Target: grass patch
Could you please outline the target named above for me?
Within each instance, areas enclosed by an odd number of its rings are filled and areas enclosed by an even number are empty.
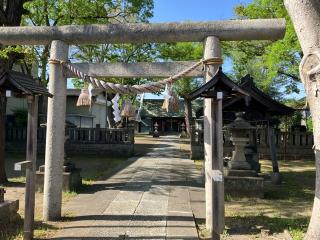
[[[195,165],[198,170],[202,170],[204,162],[204,160],[194,160]]]
[[[74,191],[64,191],[62,195],[62,202],[64,203],[69,201],[74,197],[78,195],[78,193]]]
[[[102,179],[106,176],[116,167],[127,159],[126,157],[120,157],[97,155],[83,156],[71,156],[66,159],[70,162],[75,163],[76,167],[82,169],[81,173],[84,185],[92,185],[96,181]],[[39,205],[36,205],[34,239],[50,239],[60,227],[64,223],[56,222],[45,223],[41,221],[42,215],[42,202],[43,194],[36,194]],[[19,218],[9,223],[4,224],[0,223],[0,240],[23,240],[23,215],[24,198],[23,194],[20,203]],[[21,161],[24,157],[24,155],[18,154],[10,154],[7,160],[9,172],[9,183],[4,185],[6,189],[14,189],[14,192],[19,189],[24,188],[25,180],[25,176],[17,176],[18,173],[12,171],[11,169],[15,162]],[[62,199],[64,204],[79,194],[75,191],[69,191],[67,192],[63,192]],[[62,222],[70,221],[70,216],[63,216]],[[38,161],[39,165],[43,164],[43,158],[40,157]],[[83,191],[82,187],[79,191]],[[15,196],[11,197],[15,199]]]
[[[24,176],[20,176],[16,177],[13,177],[8,179],[9,182],[14,183],[20,183],[25,184],[26,182],[26,177]]]
[[[234,199],[227,195],[225,196],[226,229],[223,235],[224,239],[228,239],[226,235],[244,235],[251,239],[264,239],[260,233],[265,230],[276,236],[288,230],[294,240],[302,240],[308,226],[314,196],[315,180],[315,166],[314,161],[300,160],[279,162],[283,183],[278,186],[267,184],[265,186],[265,199]],[[199,219],[197,223],[201,239],[208,239],[209,234],[205,227],[205,221]],[[269,175],[272,171],[271,162],[263,159],[261,162],[262,175]],[[203,163],[200,161],[200,167]],[[197,166],[197,161],[194,162]]]

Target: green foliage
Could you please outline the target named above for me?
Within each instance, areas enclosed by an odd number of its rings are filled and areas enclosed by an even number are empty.
[[[46,26],[66,25],[79,24],[105,24],[131,22],[147,22],[149,18],[153,15],[153,0],[94,0],[33,0],[24,5],[28,13],[23,18],[23,25]],[[90,62],[121,61],[119,58],[130,58],[126,61],[138,61],[141,54],[146,56],[147,52],[148,46],[118,45],[104,44],[106,45],[73,46],[71,49],[71,58],[75,61],[84,60]],[[47,65],[49,54],[50,46],[43,46],[39,47],[34,47],[33,50],[35,53],[36,59],[40,66],[41,78],[43,82],[47,82]],[[84,85],[76,79],[74,81],[75,86],[80,88]],[[124,80],[114,80],[120,82]],[[132,82],[137,82],[137,80],[132,80]]]
[[[307,130],[310,132],[314,131],[313,130],[313,122],[311,117],[308,117],[307,120]]]
[[[298,68],[302,55],[300,46],[291,21],[286,11],[282,1],[276,0],[254,0],[246,6],[240,5],[235,7],[235,12],[238,18],[243,19],[270,18],[285,18],[287,22],[287,30],[284,39],[274,42],[267,41],[235,42],[231,42],[223,43],[224,53],[233,60],[233,73],[237,79],[249,73],[253,76],[256,81],[257,86],[264,91],[275,97],[281,97],[285,94],[296,93],[300,92],[297,86],[299,73]]]
[[[28,116],[27,110],[23,109],[15,109],[14,111],[13,109],[13,113],[15,118],[15,123],[17,127],[23,127],[27,126]]]
[[[165,60],[174,61],[185,61],[198,60],[202,58],[203,50],[203,45],[199,43],[175,43],[173,44],[159,44],[158,46],[159,54],[158,58]],[[174,89],[181,98],[198,88],[201,84],[198,79],[187,77],[179,79],[174,85]]]
[[[24,6],[28,12],[24,19],[24,23],[27,25],[43,26],[81,24],[94,24],[101,23],[101,24],[117,22],[124,22],[145,21],[152,16],[153,2],[152,0],[128,0],[124,1],[118,0],[94,0],[96,1],[88,0],[34,0],[26,3]]]
[[[281,129],[284,131],[289,131],[291,130],[291,126],[297,125],[301,125],[301,122],[303,117],[302,112],[297,110],[297,111],[294,112],[292,116],[288,117],[281,117],[281,121],[280,128]],[[303,109],[305,104],[305,99],[303,98],[298,100],[294,99],[287,99],[283,101],[284,104],[294,109]]]

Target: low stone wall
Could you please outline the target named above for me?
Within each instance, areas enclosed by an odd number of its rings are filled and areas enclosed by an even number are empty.
[[[134,153],[134,143],[112,144],[87,143],[67,143],[65,147],[67,155],[95,155],[110,154],[114,154],[120,156],[131,157]],[[26,149],[26,142],[6,142],[6,152],[25,153]],[[45,153],[45,143],[38,143],[38,153]]]
[[[307,159],[309,160],[314,159],[314,154],[313,150],[311,146],[299,146],[301,147],[295,146],[296,147],[291,146],[287,148],[278,148],[277,151],[277,158],[280,160],[292,160]],[[197,145],[193,145],[192,147],[191,145],[191,154],[190,158],[194,160],[204,159],[204,146]],[[271,159],[270,150],[268,146],[258,146],[258,155],[259,159]],[[225,146],[224,149],[224,156],[231,156],[232,152],[234,148],[230,146]]]
[[[310,159],[314,159],[313,142],[313,132],[301,132],[296,130],[291,132],[284,132],[276,131],[274,137],[276,147],[277,151],[277,158],[280,160],[289,160]],[[271,157],[269,144],[269,140],[267,128],[256,129],[256,134],[250,134],[249,141],[252,145],[257,145],[258,155],[259,159],[270,159]],[[193,129],[191,149],[191,159],[204,159],[204,142],[203,135],[204,135],[202,130]],[[224,140],[224,156],[231,156],[234,147],[229,139],[231,138],[228,132],[224,132],[223,138]]]
[[[96,155],[109,154],[111,153],[116,155],[125,156],[132,156],[134,153],[134,144],[129,144],[131,143],[125,144],[91,144],[93,143],[87,144],[78,144],[72,143],[66,145],[66,153],[69,154],[79,154],[79,153],[83,154]]]
[[[67,128],[66,130],[67,140],[65,146],[66,155],[81,154],[88,154],[92,155],[107,154],[114,154],[128,157],[133,155],[134,151],[134,129],[130,128],[115,129],[95,128]],[[6,152],[26,152],[26,137],[27,128],[6,128]],[[43,154],[45,150],[46,128],[38,128],[38,152]]]

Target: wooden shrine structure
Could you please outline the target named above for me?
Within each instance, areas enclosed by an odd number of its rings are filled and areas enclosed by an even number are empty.
[[[26,183],[25,206],[24,231],[24,239],[32,239],[33,235],[34,214],[35,200],[35,179],[36,175],[37,145],[38,116],[38,97],[41,95],[48,97],[52,97],[52,96],[45,87],[41,86],[32,76],[11,70],[9,70],[0,72],[0,86],[1,92],[5,92],[8,97],[26,97],[28,106],[27,140],[26,153],[26,161],[15,164],[15,170],[20,171],[26,171]]]
[[[228,94],[228,97],[225,97],[223,101],[223,119],[226,124],[234,120],[234,113],[239,112],[245,112],[245,116],[248,121],[256,122],[263,121],[271,121],[274,116],[290,116],[295,110],[273,99],[268,95],[255,86],[254,79],[249,75],[244,76],[246,77],[241,78],[238,84],[223,73],[222,69],[221,67],[218,73],[211,79],[209,83],[202,86],[198,89],[191,93],[189,97],[193,100],[198,97],[208,97],[209,89],[215,88],[219,87],[220,82],[227,84],[233,88]],[[204,109],[200,108],[196,114],[197,118],[202,117]],[[241,92],[246,94],[240,94],[236,92]]]
[[[49,92],[54,96],[48,100],[47,130],[45,160],[45,174],[44,193],[43,216],[45,220],[56,220],[61,218],[62,180],[62,170],[64,155],[64,150],[66,98],[66,77],[76,74],[65,69],[65,64],[68,60],[69,45],[110,43],[108,44],[129,43],[134,44],[168,42],[204,42],[204,71],[200,66],[189,72],[187,76],[203,76],[204,82],[208,82],[215,74],[222,62],[220,41],[267,40],[277,40],[284,37],[286,24],[284,19],[258,19],[256,20],[239,20],[223,21],[176,23],[146,24],[137,23],[133,24],[81,25],[57,26],[49,27],[45,26],[35,27],[0,27],[0,43],[4,45],[14,45],[18,44],[31,45],[51,44],[49,80]],[[93,63],[78,63],[74,64],[85,76],[106,77],[142,77],[150,76],[165,77],[177,74],[180,70],[193,65],[193,63],[179,62],[172,62],[168,63],[136,63],[130,64],[118,63],[114,64],[106,63],[91,64]],[[206,171],[210,177],[214,166],[222,161],[221,155],[217,156],[214,149],[216,139],[221,129],[216,128],[214,114],[221,111],[214,99],[206,98],[205,103],[205,122],[204,126],[206,134],[205,140]],[[217,223],[216,214],[212,204],[213,195],[211,184],[217,180],[208,177],[206,187],[206,224],[208,229],[212,231],[214,239],[220,239],[221,228],[216,227],[222,225]],[[130,92],[131,87],[122,87],[126,92]],[[105,85],[101,83],[96,84],[100,87]],[[111,91],[118,91],[111,88],[107,88]]]
[[[252,77],[248,75],[242,78],[239,85],[236,83],[223,73],[222,68],[220,68],[212,79],[189,95],[190,101],[200,97],[205,98],[214,98],[217,92],[222,92],[224,96],[222,100],[221,107],[222,120],[221,125],[225,125],[234,121],[236,113],[243,112],[246,120],[251,122],[254,125],[263,125],[266,127],[274,175],[275,174],[279,173],[279,169],[277,161],[275,141],[274,130],[273,128],[275,116],[287,116],[293,114],[294,110],[274,100],[269,96],[257,88],[254,83]],[[203,114],[203,109],[200,109],[197,115]],[[221,143],[218,140],[217,144],[223,144],[223,138],[221,138]],[[196,151],[193,146],[191,146],[192,152]],[[206,120],[204,116],[204,126]],[[193,140],[191,140],[191,145],[193,144]],[[224,139],[227,141],[230,139]],[[206,134],[204,130],[204,135]]]

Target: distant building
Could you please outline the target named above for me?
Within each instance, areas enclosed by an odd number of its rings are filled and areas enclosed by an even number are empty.
[[[77,100],[81,90],[79,89],[67,89],[66,121],[72,124],[79,128],[94,128],[98,126],[101,128],[106,128],[106,111],[107,103],[105,93],[103,90],[93,90],[93,105],[90,107],[76,107]],[[11,97],[13,98],[8,98],[6,111],[7,117],[7,126],[19,126],[24,125],[23,119],[27,117],[22,115],[27,113],[27,104],[25,99],[21,98],[15,98]],[[45,101],[41,102],[39,108],[40,123],[46,123],[47,101],[46,99]]]
[[[185,122],[185,118],[184,101],[182,100],[179,101],[179,111],[173,112],[168,112],[164,109],[161,108],[164,100],[162,99],[145,99],[143,105],[143,109],[141,112],[141,122],[138,123],[137,131],[142,133],[153,132],[155,123],[159,124],[158,125],[158,131],[164,133],[177,132],[181,132],[181,124]],[[192,102],[192,114],[193,118],[195,118],[197,110],[202,107],[202,100]]]

